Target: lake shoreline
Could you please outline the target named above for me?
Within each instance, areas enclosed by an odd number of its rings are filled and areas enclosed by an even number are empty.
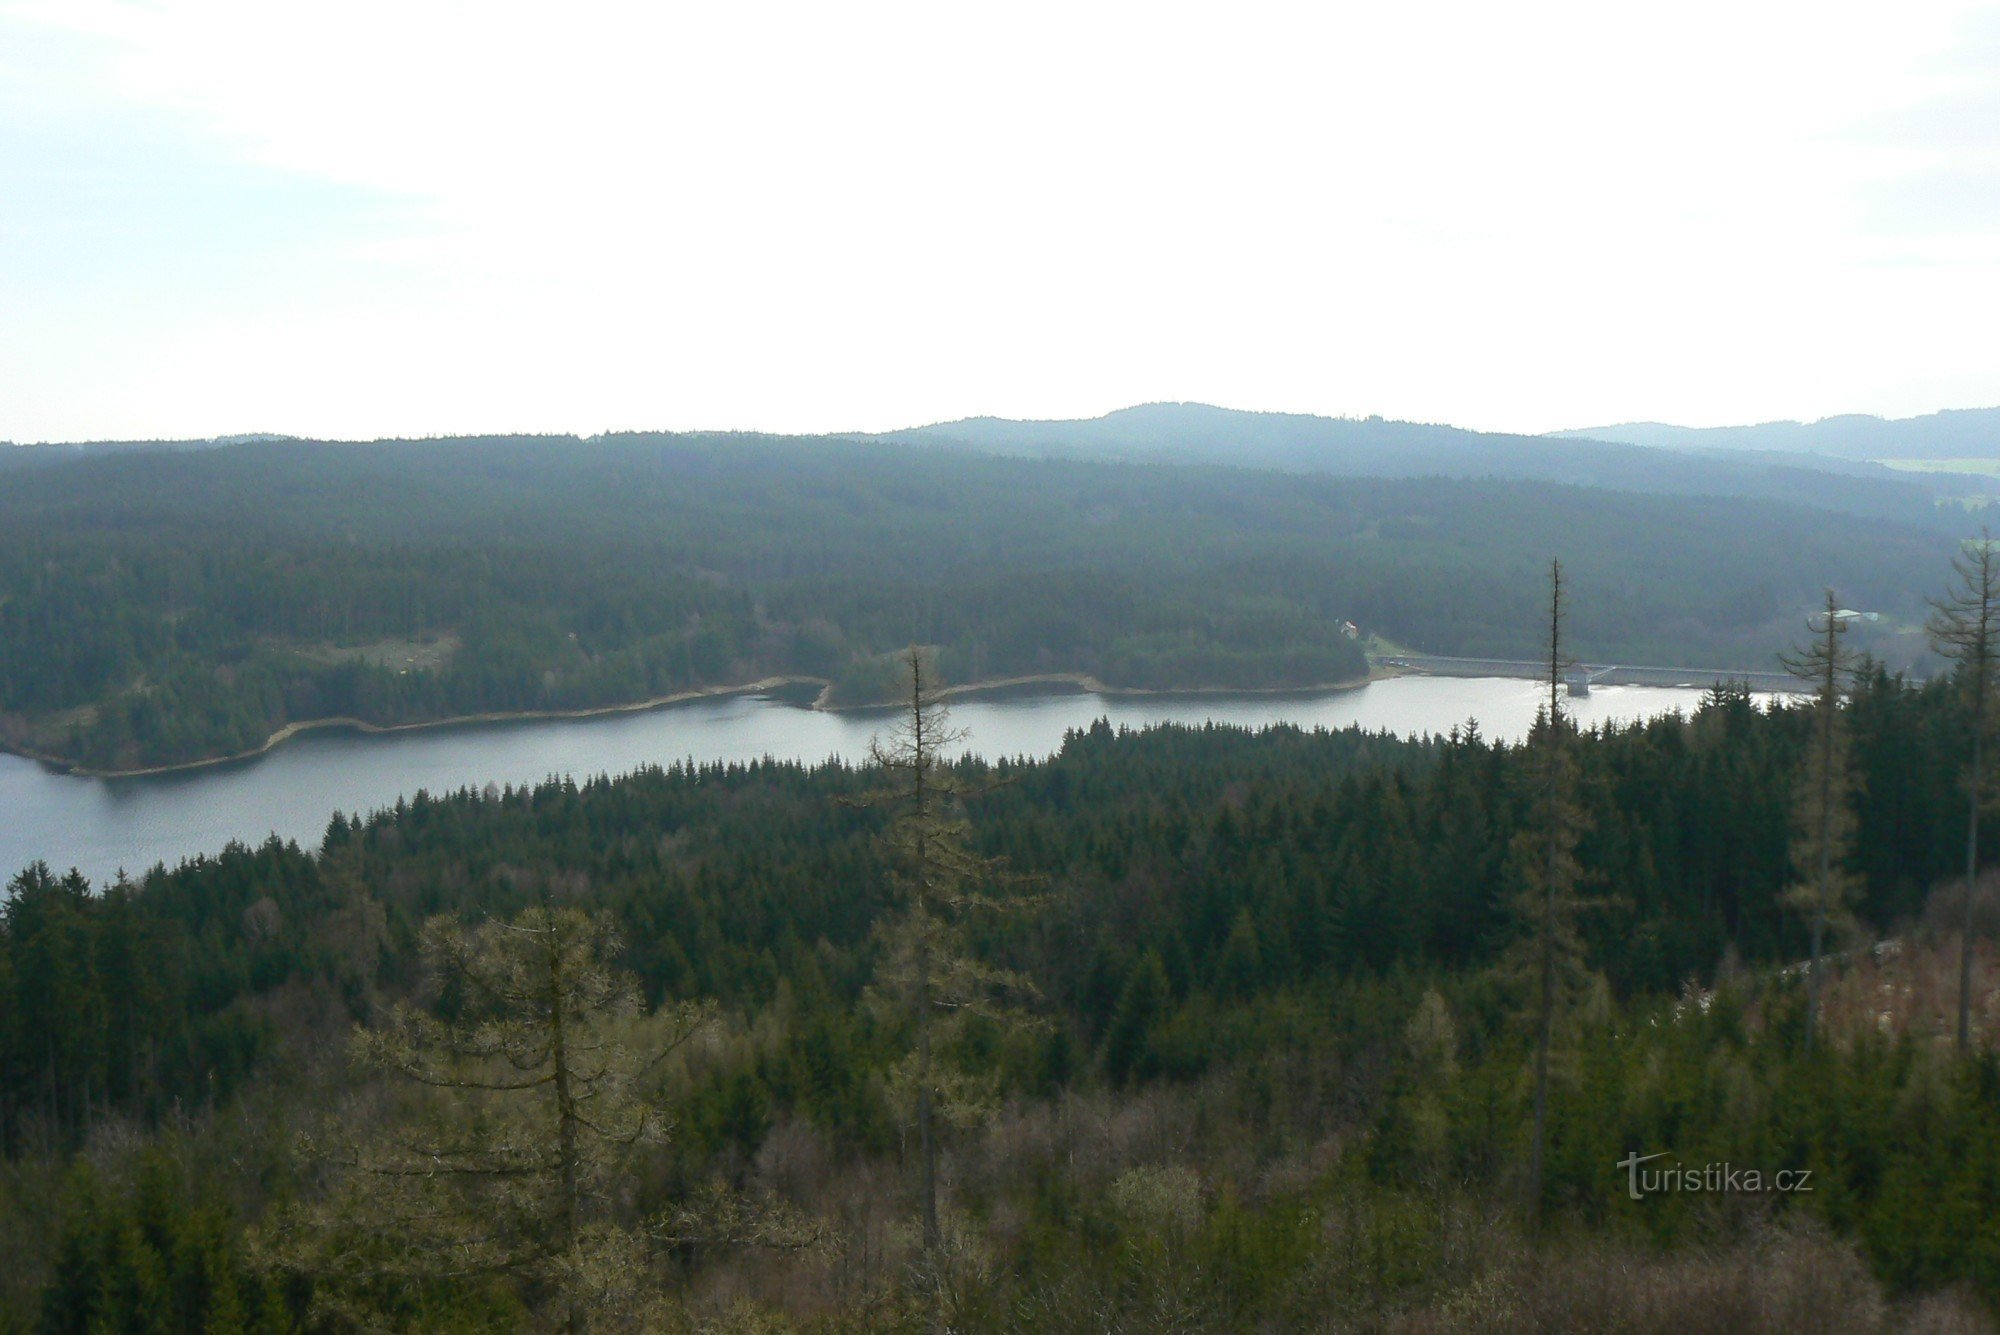
[[[129,874],[215,854],[234,843],[253,849],[272,836],[309,850],[321,846],[331,812],[368,813],[392,809],[399,798],[501,788],[528,790],[565,777],[577,783],[673,766],[867,765],[871,746],[897,719],[896,709],[811,709],[823,687],[815,685],[726,697],[598,719],[513,721],[406,729],[384,736],[332,727],[243,763],[130,779],[81,778],[24,758],[0,757],[0,870],[41,862],[78,869],[95,885],[112,885],[121,869]],[[1435,677],[1413,671],[1334,691],[1084,693],[1075,681],[1028,682],[985,692],[960,690],[951,699],[955,725],[967,731],[963,752],[992,762],[1057,756],[1067,737],[1106,719],[1114,729],[1179,728],[1358,730],[1401,738],[1440,737],[1471,722],[1489,742],[1516,744],[1528,738],[1543,693],[1527,680]],[[1583,696],[1573,704],[1582,726],[1621,725],[1700,708],[1702,690],[1618,689]]]
[[[100,769],[2,741],[0,751],[18,755],[63,774],[86,778],[127,779],[189,772],[243,762],[265,755],[294,738],[313,731],[334,730],[384,735],[497,723],[569,720],[644,712],[678,705],[807,685],[821,688],[807,708],[834,714],[898,708],[894,701],[844,705],[831,704],[832,680],[807,674],[768,677],[737,685],[697,688],[633,702],[565,710],[496,711],[395,724],[380,724],[345,716],[287,722],[258,746],[238,753],[164,765],[126,769]],[[1090,674],[1080,672],[1028,674],[948,686],[939,692],[941,699],[967,698],[1040,685],[1070,685],[1080,693],[1115,697],[1319,694],[1355,689],[1401,673],[1381,668],[1360,677],[1330,683],[1257,688],[1223,686],[1159,688],[1111,687]]]

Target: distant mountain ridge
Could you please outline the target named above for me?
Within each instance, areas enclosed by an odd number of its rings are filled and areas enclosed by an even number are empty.
[[[1830,510],[1909,519],[1931,508],[1936,492],[1964,488],[1962,479],[1915,479],[1861,458],[1804,455],[1788,451],[1722,451],[1599,439],[1574,432],[1556,437],[1485,433],[1445,425],[1234,410],[1196,403],[1153,403],[1115,411],[1092,419],[1029,421],[982,417],[881,433],[867,438],[1021,456],[1143,463],[1217,465],[1350,476],[1394,478],[1449,477],[1540,481],[1656,494],[1737,496],[1789,501]]]
[[[0,471],[52,465],[111,454],[196,451],[250,444],[266,444],[292,441],[300,438],[276,433],[242,433],[209,438],[24,444],[0,443]]]
[[[2000,481],[1960,471],[1911,472],[1884,467],[1878,459],[2000,458],[2000,409],[1961,410],[1901,421],[1854,417],[1744,427],[1692,428],[1644,422],[1535,435],[1481,432],[1441,424],[1239,410],[1198,403],[1149,403],[1086,419],[1031,420],[979,417],[877,433],[839,433],[803,439],[879,442],[1027,458],[1240,468],[1355,477],[1519,480],[1663,495],[1735,497],[1781,501],[1842,513],[1923,523],[1941,497],[1993,491]],[[260,433],[178,442],[118,442],[25,446],[0,451],[0,473],[117,453],[270,447],[294,438]],[[730,433],[746,450],[785,437]],[[466,436],[458,440],[527,440],[531,437]],[[550,445],[579,437],[551,436]]]
[[[1947,410],[1911,418],[1889,419],[1866,415],[1841,415],[1812,422],[1780,421],[1752,425],[1696,428],[1653,422],[1639,422],[1581,428],[1549,433],[1549,439],[1587,439],[1683,450],[1735,450],[1814,454],[1850,460],[1899,459],[2000,458],[2000,407]]]

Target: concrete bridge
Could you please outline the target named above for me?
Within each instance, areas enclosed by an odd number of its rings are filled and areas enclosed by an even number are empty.
[[[1787,673],[1767,670],[1690,668],[1616,664],[1600,665],[1572,663],[1563,675],[1571,695],[1585,695],[1594,685],[1628,685],[1705,688],[1723,684],[1741,685],[1754,692],[1793,693],[1809,691],[1810,685]],[[1380,656],[1373,661],[1379,666],[1432,675],[1467,677],[1512,677],[1546,680],[1546,662],[1406,654]]]

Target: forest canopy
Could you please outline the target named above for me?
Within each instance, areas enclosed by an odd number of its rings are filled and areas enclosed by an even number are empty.
[[[2000,1290],[1990,1223],[2000,1211],[1995,1013],[1983,1004],[1975,1052],[1951,1051],[1936,969],[1952,941],[1939,903],[1966,833],[1955,773],[1966,722],[1957,693],[1869,672],[1852,693],[1854,926],[1828,988],[1822,1043],[1808,1051],[1798,971],[1806,926],[1789,904],[1791,787],[1810,750],[1814,712],[1718,691],[1699,712],[1576,737],[1577,862],[1594,909],[1576,922],[1585,987],[1559,1029],[1541,1203],[1549,1232],[1527,1264],[1509,1205],[1520,1189],[1528,1052],[1512,955],[1540,774],[1533,745],[1207,726],[1073,732],[1052,760],[953,767],[953,819],[1017,912],[969,912],[953,949],[972,971],[1025,982],[1019,1018],[970,1012],[937,1039],[936,1063],[969,1097],[940,1131],[940,1274],[917,1267],[913,1123],[897,1092],[912,1022],[882,981],[899,948],[895,811],[870,801],[884,774],[840,765],[692,766],[483,794],[424,795],[362,819],[335,816],[317,850],[268,842],[105,888],[31,866],[0,911],[1,1328],[130,1329],[163,1310],[188,1329],[540,1328],[587,1304],[591,1329],[697,1329],[703,1312],[782,1329],[930,1329],[923,1303],[946,1303],[954,1328],[1151,1329],[1165,1303],[1181,1329],[1224,1330],[1408,1317],[1433,1328],[1484,1302],[1507,1328],[1737,1328],[1881,1329],[1885,1301],[1991,1304]],[[1621,1157],[1660,1150],[1685,1160],[1813,1171],[1810,1194],[1627,1198]],[[543,1095],[547,985],[574,997],[591,1070],[618,1074],[570,1152],[549,1157],[562,1102]],[[412,1182],[402,1156],[449,1132],[455,1166],[484,1177]],[[558,923],[578,935],[562,975],[518,965]],[[539,1189],[573,1159],[590,1190],[586,1216]],[[494,1007],[455,978],[466,971],[526,993]],[[451,1248],[428,1262],[417,1226]],[[444,1087],[415,1099],[410,1073]]]
[[[1828,581],[1893,627],[1922,620],[1909,591],[1925,587],[1951,544],[1951,519],[1899,524],[1739,498],[1644,495],[1529,481],[1329,477],[1226,468],[1007,458],[897,444],[771,437],[626,435],[592,439],[522,437],[340,444],[265,440],[206,449],[94,452],[8,473],[0,490],[0,741],[105,769],[172,763],[251,750],[288,722],[338,716],[386,725],[489,712],[594,708],[789,674],[828,680],[847,703],[883,698],[896,651],[916,641],[938,646],[948,680],[1079,672],[1121,688],[1298,688],[1359,678],[1367,668],[1344,620],[1422,652],[1532,658],[1532,591],[1544,552],[1559,537],[1575,575],[1573,643],[1590,658],[1700,667],[1763,668]]]

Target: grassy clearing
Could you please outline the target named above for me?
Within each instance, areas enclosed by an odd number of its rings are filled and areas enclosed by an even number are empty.
[[[1878,459],[1873,462],[1899,471],[1925,473],[1946,473],[1989,476],[2000,476],[2000,458],[1950,458],[1918,459]]]
[[[462,646],[458,635],[447,633],[424,639],[384,639],[357,645],[311,644],[287,643],[280,645],[285,651],[314,662],[331,664],[350,661],[359,661],[375,667],[412,671],[438,671],[446,665]]]

